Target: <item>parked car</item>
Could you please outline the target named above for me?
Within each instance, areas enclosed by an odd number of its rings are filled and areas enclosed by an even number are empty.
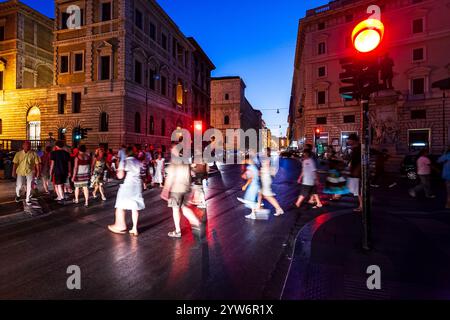
[[[416,154],[412,155],[406,155],[401,165],[400,171],[401,175],[409,179],[410,180],[415,180],[418,178],[417,169],[417,162],[418,156],[419,155]],[[440,167],[438,163],[437,164],[437,159],[440,157],[436,155],[428,155],[431,161],[432,165],[431,165],[434,170],[432,170],[432,175],[435,176],[439,176],[440,174]]]

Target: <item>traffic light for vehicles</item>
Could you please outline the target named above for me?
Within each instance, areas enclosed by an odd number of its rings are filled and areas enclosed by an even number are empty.
[[[75,127],[73,132],[74,141],[78,142],[82,139],[81,128],[79,127]]]
[[[88,129],[86,128],[82,128],[81,131],[81,139],[87,139],[88,135]]]
[[[379,90],[379,73],[380,67],[377,59],[374,58],[365,57],[361,59],[353,58],[345,58],[340,60],[340,62],[344,71],[339,77],[341,82],[348,85],[340,88],[339,91],[342,97],[347,100],[358,100],[365,96],[369,96],[370,94]]]
[[[372,51],[376,49],[380,44],[383,38],[384,34],[384,25],[379,19],[370,18],[361,22],[353,29],[352,36],[352,41],[354,46],[356,50],[362,53],[367,53]]]
[[[203,126],[202,121],[194,121],[194,128],[196,132],[202,132],[203,130]]]

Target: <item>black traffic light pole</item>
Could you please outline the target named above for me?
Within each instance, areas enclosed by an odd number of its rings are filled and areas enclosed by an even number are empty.
[[[371,134],[370,130],[369,107],[369,96],[365,96],[361,99],[362,109],[361,119],[362,125],[361,163],[362,175],[361,187],[362,191],[362,213],[363,235],[362,246],[364,250],[371,250],[371,211],[370,188],[370,138]]]

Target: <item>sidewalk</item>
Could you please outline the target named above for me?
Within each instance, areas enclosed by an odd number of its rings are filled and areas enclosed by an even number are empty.
[[[386,202],[374,206],[372,222],[373,250],[365,253],[361,248],[361,239],[362,235],[361,216],[348,210],[324,214],[307,224],[298,235],[292,263],[283,293],[282,298],[287,300],[346,299],[355,300],[378,299],[450,299],[450,293],[450,214],[450,210],[409,211],[415,204],[416,200],[409,200],[404,211],[390,211]],[[378,265],[381,270],[381,290],[368,290],[366,282],[370,275],[365,272],[370,265]]]

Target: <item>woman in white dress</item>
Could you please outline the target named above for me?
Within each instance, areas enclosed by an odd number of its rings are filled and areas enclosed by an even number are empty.
[[[116,210],[115,215],[115,222],[113,225],[109,225],[108,228],[112,233],[125,234],[127,231],[127,227],[125,219],[125,210],[129,210],[132,211],[132,216],[133,226],[129,233],[134,236],[138,236],[138,231],[137,227],[138,223],[139,211],[145,208],[144,200],[142,194],[142,183],[140,175],[142,163],[133,157],[133,150],[131,147],[127,149],[127,158],[123,161],[120,162],[117,174],[118,179],[122,179],[125,177],[123,184],[121,184],[118,192],[115,206]]]
[[[163,158],[162,157],[161,153],[159,153],[156,160],[155,161],[156,164],[155,169],[155,173],[153,181],[154,184],[159,184],[160,187],[162,187],[164,174],[165,166],[165,159]]]

